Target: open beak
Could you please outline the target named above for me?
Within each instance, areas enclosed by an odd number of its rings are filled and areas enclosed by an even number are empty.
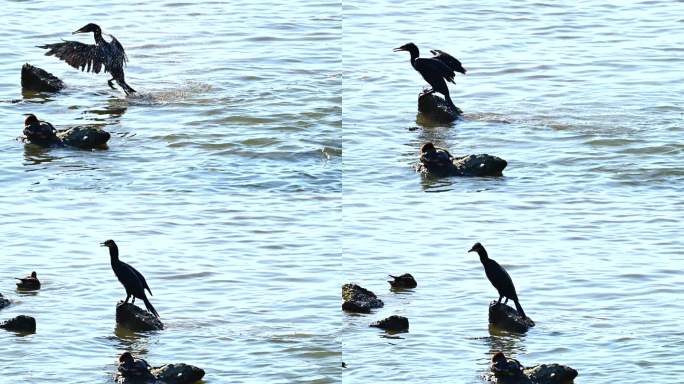
[[[394,52],[405,51],[405,49],[401,47],[398,47],[393,49]]]

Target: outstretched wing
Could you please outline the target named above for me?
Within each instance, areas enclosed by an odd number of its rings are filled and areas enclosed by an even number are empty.
[[[434,56],[432,58],[438,60],[446,65],[451,71],[455,71],[464,74],[466,73],[466,69],[462,65],[460,61],[449,54],[443,51],[439,50],[431,50],[431,52]]]
[[[90,45],[73,41],[64,41],[60,43],[48,44],[37,47],[49,50],[44,54],[50,56],[54,56],[64,61],[71,66],[83,71],[99,73],[104,66],[107,72],[107,66],[105,62],[105,55],[103,55],[99,46],[95,45]]]

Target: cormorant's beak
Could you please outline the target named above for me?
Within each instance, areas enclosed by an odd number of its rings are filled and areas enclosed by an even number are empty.
[[[393,49],[394,52],[405,51],[406,49],[402,47],[398,47]]]
[[[84,33],[83,28],[80,29],[73,32],[71,33],[74,34]]]
[[[107,247],[107,245],[103,242],[99,244],[101,245],[99,246],[103,247]]]
[[[468,252],[468,253],[472,252],[476,252],[477,251],[473,248],[471,248]]]

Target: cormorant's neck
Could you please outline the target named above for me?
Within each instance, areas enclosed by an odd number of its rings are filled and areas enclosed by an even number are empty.
[[[419,56],[419,49],[417,47],[410,49],[410,51],[409,51],[411,59],[410,59],[413,64],[415,61]]]
[[[118,247],[115,245],[109,246],[110,260],[113,265],[119,261],[119,254]]]
[[[488,255],[486,250],[482,249],[477,251],[479,256],[482,263],[485,263],[488,259],[489,261]]]
[[[94,31],[94,37],[96,44],[100,45],[101,44],[105,44],[106,42],[102,36],[102,35],[101,31]]]

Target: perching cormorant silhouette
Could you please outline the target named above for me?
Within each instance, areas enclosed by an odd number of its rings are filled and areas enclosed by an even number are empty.
[[[76,31],[72,34],[85,33],[94,33],[95,45],[90,45],[74,41],[64,41],[60,43],[48,44],[37,47],[49,50],[44,54],[48,56],[53,55],[64,61],[72,67],[90,72],[99,73],[104,66],[104,71],[112,74],[112,79],[108,80],[109,86],[113,89],[112,81],[116,81],[127,95],[136,91],[128,85],[125,81],[123,68],[128,59],[123,47],[120,43],[114,36],[110,35],[112,41],[108,42],[102,37],[101,29],[97,24],[90,23]]]
[[[101,244],[101,245],[109,248],[111,266],[118,279],[125,288],[127,295],[125,302],[126,304],[131,296],[133,296],[132,304],[134,303],[136,297],[143,300],[147,309],[157,317],[159,317],[157,312],[147,298],[145,292],[146,288],[151,295],[153,295],[143,275],[134,268],[128,264],[119,260],[119,252],[116,243],[110,239]]]
[[[519,302],[515,288],[511,278],[504,268],[499,265],[495,260],[489,258],[487,252],[483,246],[478,242],[467,252],[477,252],[484,267],[486,275],[499,294],[498,303],[501,303],[502,297],[506,297],[504,304],[506,304],[509,298],[513,300],[517,311],[523,318],[527,318]]]
[[[464,69],[459,60],[445,52],[438,50],[430,50],[434,56],[430,58],[419,58],[419,48],[414,43],[408,43],[400,47],[394,49],[394,51],[408,51],[411,56],[411,63],[414,69],[422,75],[422,77],[433,87],[425,93],[439,92],[444,95],[447,103],[452,110],[457,110],[450,97],[448,88],[445,80],[455,83],[454,80],[455,72],[466,73],[466,69]]]

